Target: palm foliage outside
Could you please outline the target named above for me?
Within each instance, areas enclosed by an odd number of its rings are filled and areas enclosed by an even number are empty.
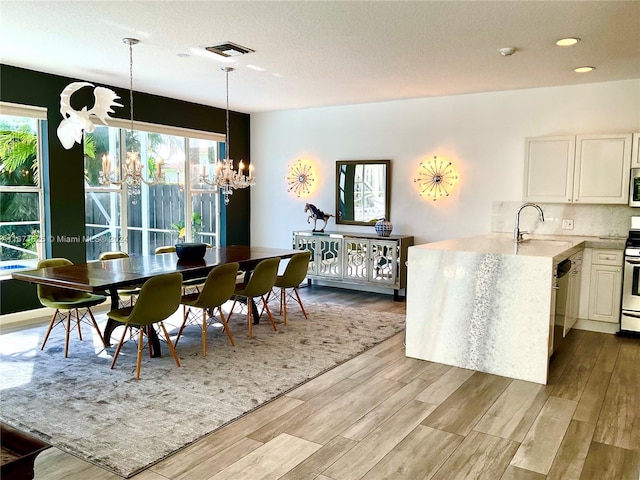
[[[33,192],[28,191],[29,187],[37,187],[39,179],[38,172],[38,152],[37,121],[25,118],[2,116],[0,120],[0,187],[26,187],[26,191],[19,191],[7,190],[0,192],[0,222],[4,222],[0,229],[0,261],[35,257],[37,239],[39,238],[39,193],[35,188]],[[34,222],[30,224],[10,225],[17,222]],[[18,248],[10,248],[5,245],[10,245]],[[27,253],[32,250],[34,254]]]

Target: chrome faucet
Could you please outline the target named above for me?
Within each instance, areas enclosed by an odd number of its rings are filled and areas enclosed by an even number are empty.
[[[520,213],[524,208],[529,207],[533,207],[537,209],[539,213],[540,222],[544,222],[544,215],[542,210],[540,206],[536,204],[532,203],[524,203],[518,210],[516,214],[515,220],[514,233],[514,242],[517,243],[523,240],[523,234],[530,232],[523,231],[521,232],[519,228]]]

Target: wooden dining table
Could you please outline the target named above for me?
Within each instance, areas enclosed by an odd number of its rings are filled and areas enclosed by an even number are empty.
[[[184,280],[206,277],[213,268],[219,265],[236,262],[240,264],[240,269],[246,271],[246,279],[259,262],[266,259],[278,257],[282,259],[290,258],[300,251],[265,247],[234,245],[214,248],[208,248],[203,260],[191,261],[179,260],[176,253],[170,253],[140,256],[133,256],[125,258],[74,264],[66,266],[28,270],[12,273],[12,278],[32,283],[64,288],[97,294],[107,294],[111,300],[111,309],[117,309],[119,305],[118,289],[136,286],[157,275],[176,272],[182,273]],[[152,349],[152,356],[161,356],[160,342],[152,327],[149,331],[149,339]],[[108,318],[103,335],[106,343],[110,344],[111,333],[120,323]]]

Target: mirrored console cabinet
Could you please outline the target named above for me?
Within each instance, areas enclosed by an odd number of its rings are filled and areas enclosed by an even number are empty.
[[[293,248],[299,250],[309,250],[312,254],[307,277],[309,281],[318,280],[355,285],[363,285],[393,290],[395,300],[400,300],[400,290],[406,290],[406,264],[408,247],[413,245],[413,236],[393,235],[386,237],[356,233],[331,232],[293,231]]]

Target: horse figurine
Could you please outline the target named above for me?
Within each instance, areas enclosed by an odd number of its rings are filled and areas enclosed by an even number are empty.
[[[311,212],[308,218],[307,222],[310,223],[313,218],[313,222],[314,220],[313,232],[324,232],[324,228],[325,228],[329,219],[335,215],[333,215],[324,213],[324,212],[318,209],[315,205],[307,203],[305,206],[304,213]],[[318,220],[323,220],[324,222],[321,230],[317,230],[316,225]]]

